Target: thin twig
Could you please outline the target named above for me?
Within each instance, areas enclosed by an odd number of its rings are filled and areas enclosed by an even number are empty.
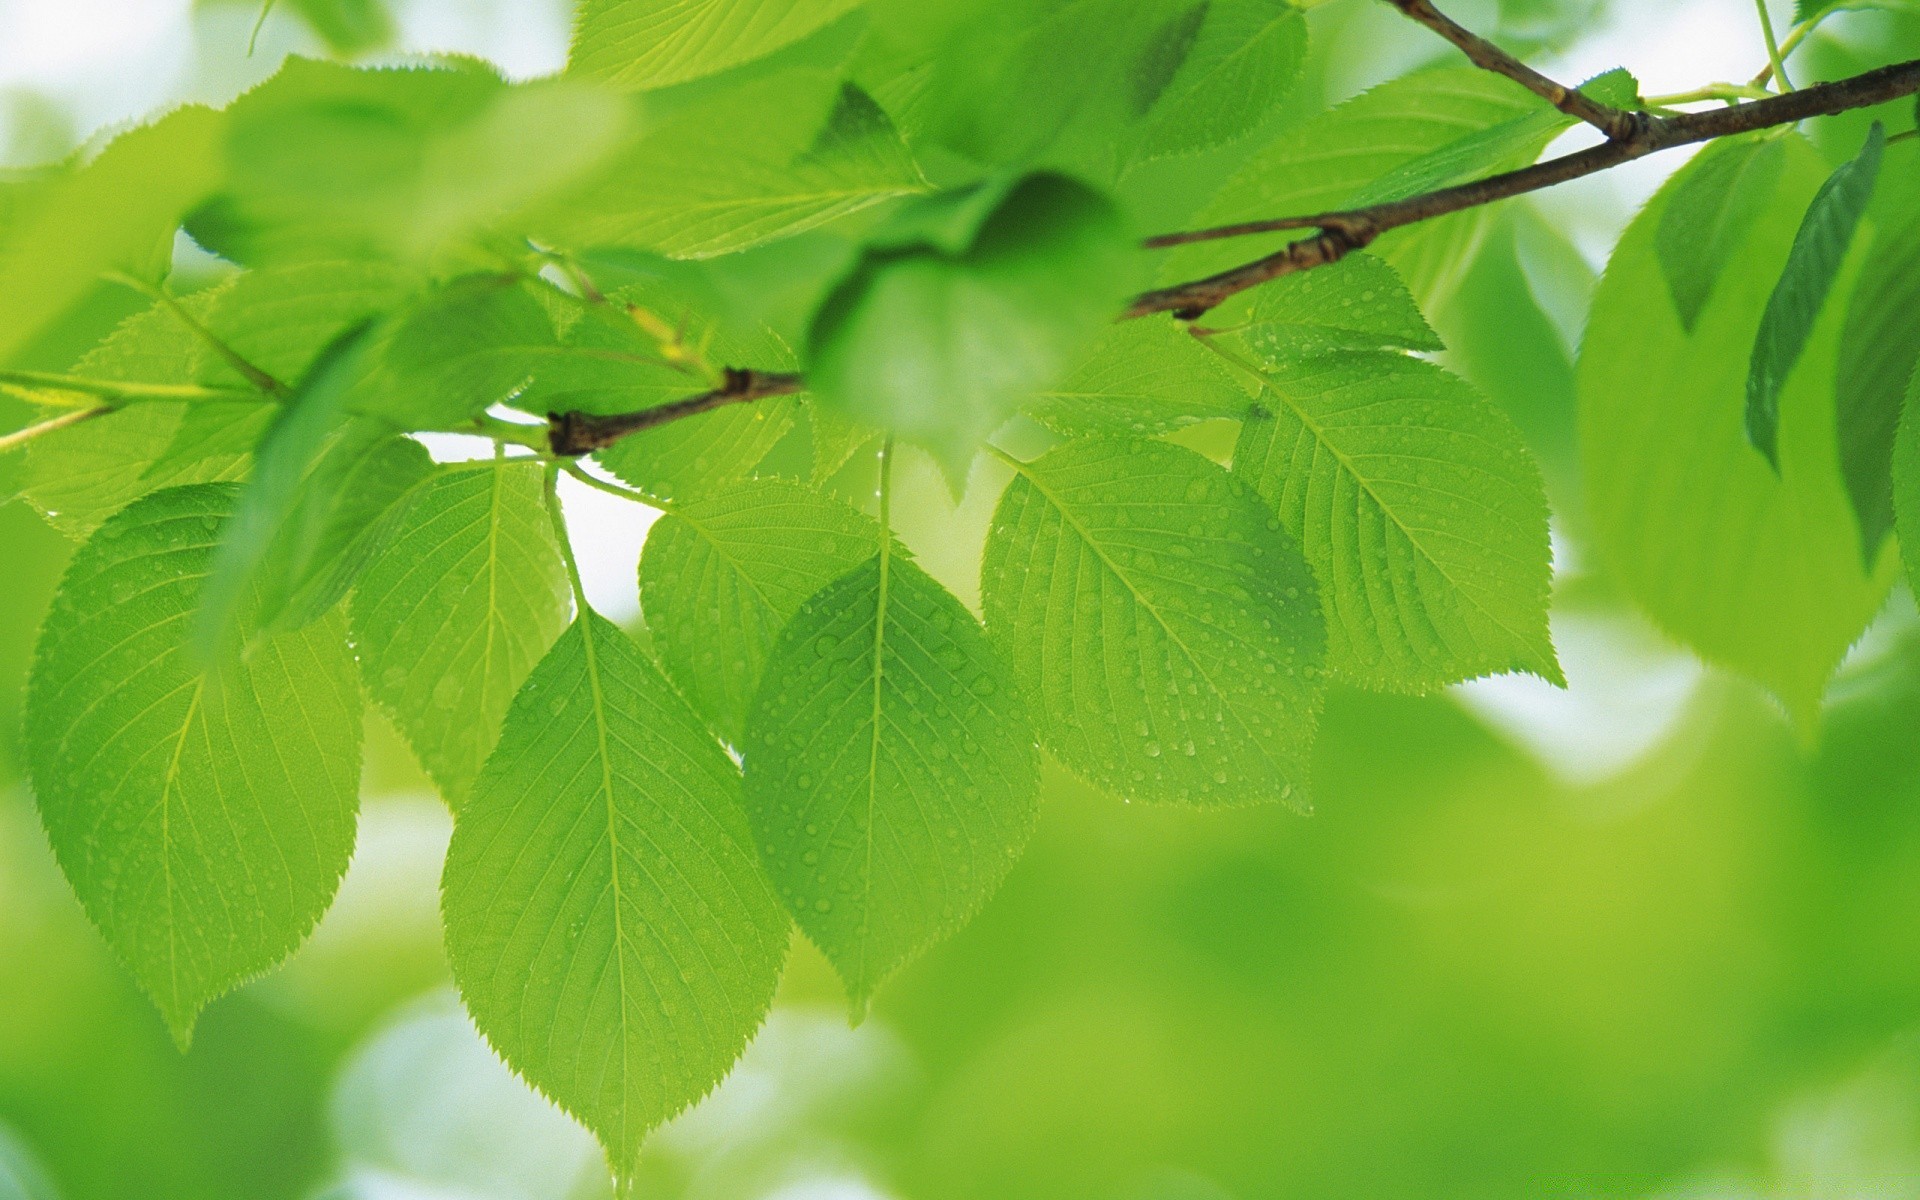
[[[1634,113],[1598,102],[1541,74],[1488,40],[1461,26],[1434,7],[1430,0],[1387,0],[1411,19],[1427,27],[1462,51],[1476,66],[1515,81],[1566,114],[1595,127],[1612,139],[1622,139],[1632,136],[1639,121]]]
[[[1122,320],[1168,311],[1189,320],[1237,293],[1279,277],[1330,264],[1391,230],[1543,189],[1600,172],[1662,150],[1879,104],[1920,92],[1920,59],[1762,100],[1704,112],[1646,118],[1632,136],[1496,176],[1399,200],[1340,212],[1244,223],[1159,237],[1155,242],[1164,245],[1308,228],[1322,229],[1318,236],[1293,243],[1265,257],[1212,276],[1143,293],[1122,313]]]
[[[768,397],[793,394],[803,390],[804,384],[799,374],[725,368],[725,382],[719,388],[642,411],[603,416],[575,411],[550,414],[549,442],[553,453],[567,458],[582,455],[610,445],[624,437],[687,417],[737,403],[745,403]]]
[[[283,401],[291,395],[291,388],[247,359],[192,314],[170,293],[123,272],[111,272],[105,277],[139,292],[168,310],[181,324],[215,352],[219,357],[257,389]]]
[[[1769,71],[1783,92],[1794,90],[1785,68],[1783,55],[1776,37],[1766,0],[1754,0],[1769,60]]]
[[[114,411],[114,406],[104,404],[84,409],[76,409],[13,432],[0,436],[0,454],[6,453],[39,437]]]

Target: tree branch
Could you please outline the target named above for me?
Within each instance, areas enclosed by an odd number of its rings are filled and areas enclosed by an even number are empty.
[[[1430,29],[1462,51],[1478,67],[1513,80],[1568,115],[1597,128],[1611,140],[1630,138],[1640,122],[1638,114],[1600,103],[1537,72],[1490,41],[1459,25],[1433,6],[1430,0],[1387,0],[1409,18]]]
[[[725,379],[721,387],[646,410],[604,416],[574,411],[549,414],[549,441],[553,454],[570,457],[579,456],[610,445],[627,436],[680,419],[733,404],[751,402],[763,398],[797,393],[805,387],[799,374],[731,368],[725,368]]]
[[[1347,210],[1266,219],[1154,237],[1143,243],[1149,249],[1284,231],[1317,230],[1271,254],[1211,276],[1139,294],[1116,319],[1129,320],[1165,312],[1192,321],[1234,295],[1274,279],[1337,262],[1389,231],[1576,180],[1660,151],[1880,104],[1920,92],[1920,59],[1780,95],[1709,111],[1660,117],[1631,112],[1632,130],[1588,149],[1487,178],[1394,201]],[[555,454],[577,456],[612,444],[624,436],[726,405],[799,392],[805,385],[799,375],[728,368],[722,387],[642,412],[603,416],[572,412],[550,415],[550,443]],[[1444,21],[1426,0],[1389,0],[1412,16],[1423,10]],[[1489,44],[1461,30],[1476,46]],[[1516,79],[1522,78],[1498,67],[1488,67]],[[1535,74],[1546,86],[1560,86]]]
[[[1920,59],[1767,99],[1704,112],[1645,118],[1634,134],[1515,171],[1395,201],[1350,210],[1243,223],[1153,238],[1148,246],[1166,246],[1307,228],[1321,229],[1319,236],[1291,244],[1268,256],[1212,276],[1143,293],[1123,312],[1123,320],[1167,311],[1189,320],[1237,293],[1279,277],[1331,263],[1365,246],[1388,231],[1561,184],[1667,149],[1879,104],[1920,92]]]

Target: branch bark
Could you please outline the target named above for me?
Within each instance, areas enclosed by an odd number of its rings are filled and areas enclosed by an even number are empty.
[[[1607,109],[1541,76],[1439,14],[1428,0],[1390,0],[1396,7],[1447,36],[1484,67],[1521,82],[1569,113],[1606,131],[1613,112],[1629,119],[1602,144],[1511,172],[1386,203],[1316,214],[1286,216],[1153,237],[1143,243],[1149,249],[1278,232],[1309,230],[1318,231],[1268,255],[1213,275],[1139,294],[1116,319],[1129,320],[1164,312],[1191,321],[1234,295],[1274,279],[1337,262],[1389,231],[1569,182],[1663,150],[1867,107],[1920,93],[1920,60],[1891,65],[1844,79],[1730,107],[1666,117]],[[550,415],[550,441],[555,454],[577,456],[611,444],[628,435],[729,404],[799,392],[805,383],[798,375],[729,368],[722,387],[643,412],[602,416],[573,412]]]
[[[721,387],[642,411],[601,416],[575,411],[549,414],[549,442],[554,455],[576,457],[610,445],[627,436],[681,419],[733,404],[746,403],[768,397],[793,394],[803,390],[803,382],[799,374],[726,367]]]
[[[1434,7],[1430,0],[1388,0],[1403,14],[1430,29],[1459,49],[1478,67],[1513,80],[1542,98],[1564,113],[1597,128],[1611,139],[1624,139],[1634,134],[1639,118],[1635,113],[1600,103],[1539,73],[1488,40],[1464,28]]]

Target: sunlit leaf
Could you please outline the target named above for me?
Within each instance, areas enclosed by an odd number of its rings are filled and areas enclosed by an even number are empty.
[[[161,491],[114,516],[75,554],[44,629],[28,691],[27,755],[44,822],[61,865],[89,914],[184,1045],[204,1004],[281,960],[304,938],[330,902],[352,849],[358,788],[361,704],[342,624],[336,617],[258,642],[251,655],[223,654],[212,665],[188,643],[223,528],[236,508],[236,488],[206,485]],[[259,632],[243,607],[237,637]]]

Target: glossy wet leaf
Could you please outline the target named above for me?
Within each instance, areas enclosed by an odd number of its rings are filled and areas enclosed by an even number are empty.
[[[1247,420],[1234,450],[1234,470],[1259,489],[1299,541],[1319,580],[1326,617],[1329,668],[1338,676],[1375,689],[1421,692],[1484,674],[1526,670],[1558,683],[1562,680],[1546,623],[1550,572],[1546,502],[1539,472],[1510,421],[1465,381],[1424,360],[1379,352],[1341,352],[1263,370],[1262,415]]]
[[[230,484],[168,489],[145,498],[108,520],[74,556],[42,633],[27,694],[28,762],[44,822],[60,863],[90,917],[185,1045],[201,1007],[239,983],[277,964],[305,938],[332,898],[353,846],[362,703],[338,617],[258,641],[251,655],[223,654],[212,667],[189,643],[205,582],[238,496]],[[236,638],[258,633],[243,611]]]
[[[445,469],[420,486],[386,548],[359,579],[349,609],[351,631],[367,693],[387,713],[449,802],[463,802],[493,746],[512,697],[567,622],[568,579],[543,506],[542,472],[535,463],[465,464]]]
[[[877,555],[809,599],[780,634],[763,665],[763,681],[743,735],[746,803],[763,860],[790,913],[839,972],[858,1018],[883,980],[937,941],[963,926],[994,892],[1026,844],[1036,818],[1037,763],[1026,713],[1003,658],[959,601],[897,550]]]
[[[1313,580],[1296,544],[1247,486],[1191,451],[1157,442],[1107,439],[1072,443],[1021,467],[995,512],[982,567],[983,604],[990,632],[1010,659],[1021,691],[1031,698],[1042,743],[1063,765],[1121,798],[1210,807],[1281,801],[1307,807],[1308,757],[1320,705],[1323,635]]]
[[[786,953],[790,929],[755,855],[740,801],[739,772],[693,713],[623,631],[587,611],[556,641],[515,697],[492,755],[457,818],[441,885],[448,954],[463,999],[484,1037],[520,1075],[589,1127],[603,1143],[616,1176],[630,1179],[644,1134],[706,1094],[726,1073],[766,1014]]]
[[[1251,405],[1251,397],[1238,380],[1181,326],[1169,320],[1151,319],[1120,323],[1102,335],[1071,374],[1026,402],[1022,411],[1063,436],[1153,435],[1212,418],[1238,418]]]
[[[654,647],[666,672],[726,740],[737,743],[775,638],[808,598],[864,562],[878,547],[878,528],[871,519],[842,502],[788,483],[769,480],[743,484],[674,507],[651,526],[639,568],[641,600]]]

